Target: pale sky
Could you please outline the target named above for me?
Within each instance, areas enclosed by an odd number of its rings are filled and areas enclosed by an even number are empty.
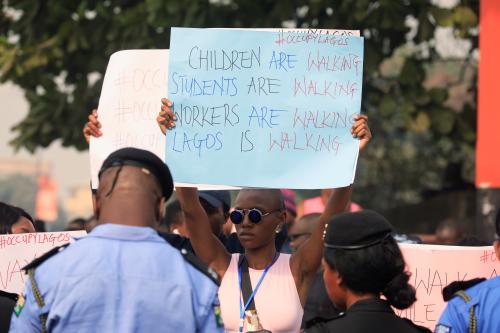
[[[13,149],[8,143],[15,135],[9,130],[27,115],[28,111],[28,105],[23,95],[22,90],[12,84],[8,83],[0,86],[0,98],[2,105],[0,108],[2,121],[0,123],[0,159],[16,157],[35,161],[38,158],[51,164],[52,176],[54,180],[58,183],[60,190],[60,198],[65,196],[72,188],[83,185],[89,184],[90,174],[89,167],[89,163],[87,151],[83,152],[78,152],[72,148],[63,148],[58,142],[54,143],[47,149],[39,150],[33,155],[29,154],[26,150],[21,150],[16,154]]]

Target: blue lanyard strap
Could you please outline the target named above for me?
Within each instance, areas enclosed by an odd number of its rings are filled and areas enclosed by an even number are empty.
[[[272,262],[265,268],[256,286],[253,290],[249,298],[243,307],[242,293],[243,295],[242,288],[242,269],[243,261],[247,259],[244,256],[241,263],[238,268],[238,276],[240,292],[239,304],[240,306],[240,324],[239,331],[241,332],[243,331],[243,327],[245,312],[258,290],[264,278],[269,270],[276,261],[278,256],[277,252],[274,257]]]

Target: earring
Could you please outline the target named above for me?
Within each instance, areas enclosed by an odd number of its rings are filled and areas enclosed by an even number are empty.
[[[275,231],[275,233],[279,233],[282,229],[282,225],[280,225],[282,224],[278,225]]]

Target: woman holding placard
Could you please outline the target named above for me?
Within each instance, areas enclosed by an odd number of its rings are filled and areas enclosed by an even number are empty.
[[[192,244],[199,258],[214,269],[222,278],[219,294],[223,321],[228,332],[298,332],[300,328],[304,305],[309,287],[319,267],[323,251],[322,239],[326,224],[332,216],[345,211],[349,203],[352,187],[334,189],[316,228],[310,237],[298,251],[291,255],[277,252],[274,243],[275,235],[285,223],[286,215],[281,191],[272,189],[242,189],[238,195],[230,219],[235,224],[239,239],[245,250],[244,255],[229,254],[216,237],[211,233],[208,218],[198,199],[198,192],[196,188],[177,188],[177,194],[185,215],[185,222],[189,231]],[[357,116],[351,133],[360,139],[360,149],[364,148],[371,138],[366,116]],[[171,102],[163,98],[158,122],[163,132],[175,126],[175,116],[171,109]]]

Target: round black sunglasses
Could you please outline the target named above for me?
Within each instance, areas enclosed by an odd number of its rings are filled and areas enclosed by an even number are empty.
[[[264,217],[271,214],[272,213],[281,211],[281,209],[280,209],[265,213],[262,213],[259,209],[255,208],[251,208],[253,209],[234,209],[230,214],[230,220],[235,224],[239,224],[243,223],[245,215],[249,214],[247,215],[251,223],[257,224],[261,222],[263,217]]]

